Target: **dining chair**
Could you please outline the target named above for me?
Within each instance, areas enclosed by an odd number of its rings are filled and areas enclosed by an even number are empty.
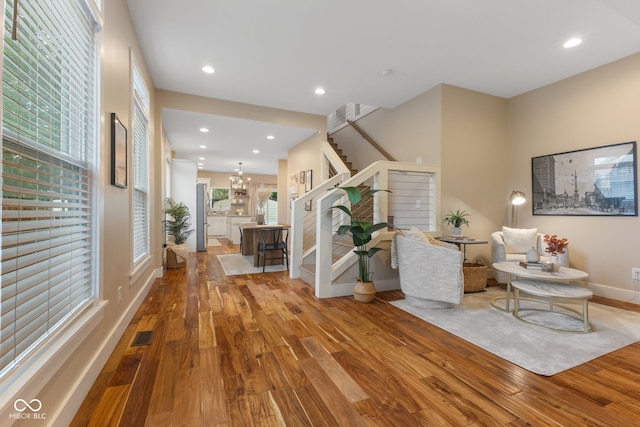
[[[288,247],[288,229],[284,228],[263,228],[258,230],[260,240],[257,245],[258,257],[258,263],[260,266],[260,257],[262,257],[263,274],[265,272],[267,261],[272,260],[281,260],[281,265],[286,261],[287,272],[289,270]]]

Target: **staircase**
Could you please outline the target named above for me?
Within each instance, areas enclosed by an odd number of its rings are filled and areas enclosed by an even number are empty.
[[[329,144],[340,158],[343,162],[345,166],[349,169],[351,176],[354,176],[358,171],[352,167],[352,163],[348,161],[348,160],[347,156],[343,154],[342,149],[339,148],[337,143],[335,143],[332,137],[328,136],[327,141]],[[333,169],[334,173],[335,175],[335,169]],[[333,176],[330,173],[330,177]]]
[[[389,215],[399,215],[394,211],[406,212],[400,223],[403,227],[420,226],[427,230],[435,230],[436,214],[439,204],[439,168],[420,164],[389,161],[379,161],[360,171],[355,170],[352,164],[330,137],[320,145],[327,178],[316,187],[292,202],[291,231],[290,272],[291,278],[300,278],[314,288],[317,298],[351,295],[355,276],[354,271],[357,258],[353,251],[352,236],[337,236],[336,231],[341,224],[348,223],[349,217],[340,211],[331,208],[338,204],[348,204],[348,199],[343,191],[327,191],[340,186],[358,187],[363,195],[371,188],[389,189],[395,193],[378,192],[358,209],[365,209],[366,214],[358,213],[359,218],[365,216],[370,223],[387,222]],[[392,238],[393,232],[381,229],[374,236],[371,246],[377,245]],[[397,279],[375,280],[378,290],[397,289]],[[406,200],[414,199],[429,200],[418,209],[415,203],[407,205]],[[427,181],[415,184],[415,176],[429,177]],[[380,264],[376,268],[389,269],[389,264]],[[395,197],[396,201],[392,207],[389,200]],[[414,188],[422,192],[414,194]],[[387,274],[379,277],[391,277]]]

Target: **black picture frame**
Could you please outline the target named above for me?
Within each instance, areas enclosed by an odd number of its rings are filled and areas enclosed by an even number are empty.
[[[308,200],[310,201],[305,202],[305,211],[311,211],[312,209],[312,200]]]
[[[532,215],[567,216],[638,216],[637,187],[637,159],[636,141],[627,142],[536,157],[531,159],[532,175]]]
[[[128,166],[127,143],[127,129],[118,118],[116,113],[111,113],[111,184],[121,188],[127,188],[128,180]]]

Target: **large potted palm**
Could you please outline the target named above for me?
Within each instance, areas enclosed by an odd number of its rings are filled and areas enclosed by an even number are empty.
[[[186,256],[188,249],[185,243],[194,230],[191,229],[190,214],[188,207],[183,202],[177,202],[170,198],[166,198],[164,205],[164,211],[167,216],[164,222],[166,234],[171,237],[167,242],[167,268],[177,268],[186,265]],[[185,260],[183,261],[177,261],[176,255]]]
[[[389,226],[386,222],[382,222],[374,224],[361,217],[363,211],[361,208],[363,204],[377,192],[382,191],[390,192],[389,190],[375,189],[369,190],[363,195],[357,187],[351,187],[348,186],[335,188],[344,191],[348,197],[351,206],[341,205],[332,206],[332,209],[338,209],[350,217],[350,223],[342,225],[337,230],[337,235],[347,235],[351,236],[354,246],[353,252],[357,255],[358,261],[358,275],[354,288],[354,300],[366,303],[372,302],[375,298],[376,291],[372,278],[373,273],[370,270],[370,260],[373,255],[382,249],[378,247],[367,247],[372,239],[372,234]]]

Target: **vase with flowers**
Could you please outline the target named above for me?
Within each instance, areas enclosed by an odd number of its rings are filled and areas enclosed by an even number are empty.
[[[547,245],[545,250],[550,256],[553,263],[558,266],[560,265],[559,260],[559,255],[565,253],[565,250],[569,244],[567,238],[560,238],[556,235],[547,235],[549,234],[543,236],[543,240]]]

